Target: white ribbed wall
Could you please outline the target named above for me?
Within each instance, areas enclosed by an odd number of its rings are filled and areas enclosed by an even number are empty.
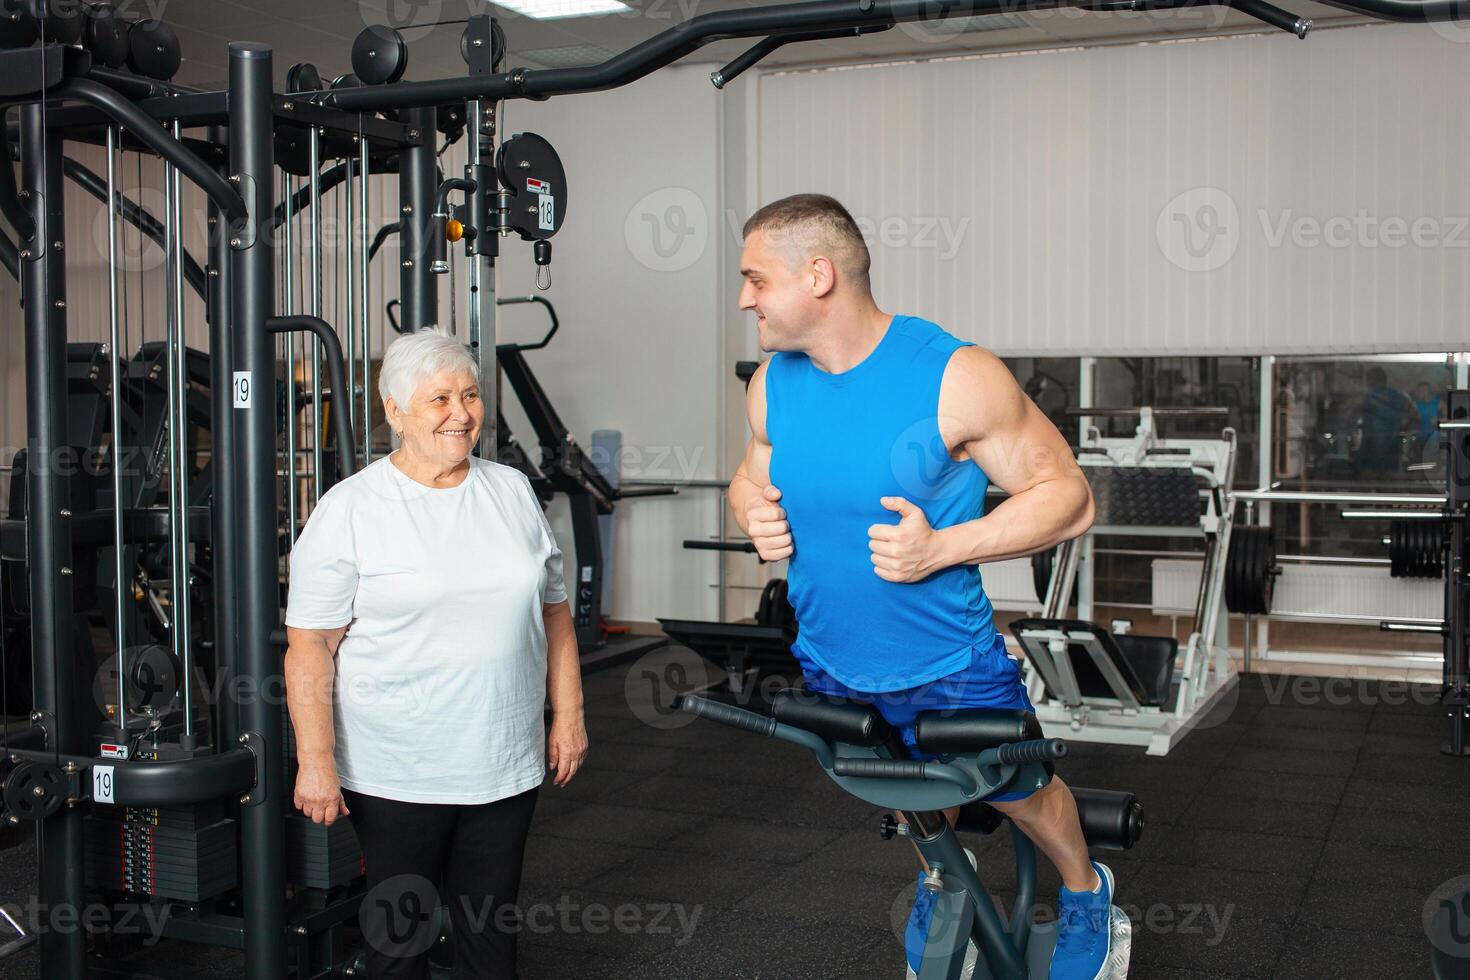
[[[956,333],[1008,354],[1145,354],[1453,350],[1466,347],[1470,275],[1470,115],[1462,106],[1470,84],[1470,48],[1419,25],[1322,30],[1303,42],[1285,34],[762,76],[758,138],[749,149],[758,166],[761,201],[810,190],[834,194],[872,231],[875,294],[886,309],[930,316]],[[1389,247],[1393,236],[1349,231],[1347,247],[1272,237],[1282,220],[1355,218],[1362,208],[1370,220],[1427,218],[1445,245]],[[1204,271],[1191,270],[1180,218],[1192,220]],[[1222,232],[1206,250],[1202,205],[1215,205]]]

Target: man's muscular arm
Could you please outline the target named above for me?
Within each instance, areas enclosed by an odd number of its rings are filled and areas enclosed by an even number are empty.
[[[991,481],[1011,496],[985,517],[939,530],[931,528],[921,508],[901,497],[883,497],[881,504],[901,517],[897,524],[874,524],[869,530],[871,558],[876,574],[888,581],[912,583],[950,566],[997,561],[1033,553],[1082,534],[1093,522],[1093,503],[1090,489],[1064,438],[1026,395],[998,357],[976,346],[956,350],[946,369],[941,386],[939,430],[956,459],[968,458],[983,469]]]
[[[785,510],[779,505],[780,491],[771,484],[769,469],[773,448],[767,436],[765,390],[767,362],[761,364],[752,377],[747,390],[747,414],[752,433],[744,457],[731,482],[728,492],[728,503],[738,525],[754,542],[762,559],[769,562],[787,558],[793,553],[792,540]]]
[[[980,347],[967,347],[957,351],[946,370],[940,397],[941,416],[955,426],[958,438],[952,443],[985,472],[993,484],[1005,490],[1010,497],[982,518],[940,531],[949,565],[998,561],[1028,555],[1081,535],[1093,524],[1094,506],[1090,488],[1064,437],[1023,391],[1000,359]]]

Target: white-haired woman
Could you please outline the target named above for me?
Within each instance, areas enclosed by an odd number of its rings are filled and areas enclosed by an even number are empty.
[[[435,898],[450,906],[458,977],[509,978],[515,976],[515,908],[524,848],[539,786],[550,766],[559,786],[573,778],[587,751],[578,654],[557,545],[527,478],[513,468],[472,456],[486,410],[479,396],[479,366],[465,347],[441,330],[430,328],[400,338],[388,347],[378,379],[387,419],[402,445],[324,494],[292,550],[285,671],[299,766],[294,804],[319,824],[349,815],[361,843],[369,893],[361,919],[369,945],[368,974],[375,980],[428,977],[425,933]],[[549,696],[554,718],[548,738],[542,712]]]

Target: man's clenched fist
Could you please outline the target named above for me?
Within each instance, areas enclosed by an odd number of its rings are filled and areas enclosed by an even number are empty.
[[[773,484],[764,487],[760,496],[751,499],[746,511],[748,533],[762,559],[769,563],[790,557],[793,552],[793,542],[785,510],[778,503],[782,494]]]

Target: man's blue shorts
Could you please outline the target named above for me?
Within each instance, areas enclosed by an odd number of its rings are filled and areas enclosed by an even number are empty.
[[[997,708],[1035,711],[1021,679],[1020,664],[1007,654],[1003,635],[997,632],[989,645],[976,645],[969,665],[961,670],[917,687],[887,692],[865,692],[849,688],[808,658],[796,654],[808,689],[823,694],[874,705],[883,717],[900,732],[904,743],[916,759],[933,760],[937,756],[919,751],[914,744],[914,724],[919,712],[964,708]],[[1024,799],[1034,790],[998,794],[991,799],[1003,802]]]

